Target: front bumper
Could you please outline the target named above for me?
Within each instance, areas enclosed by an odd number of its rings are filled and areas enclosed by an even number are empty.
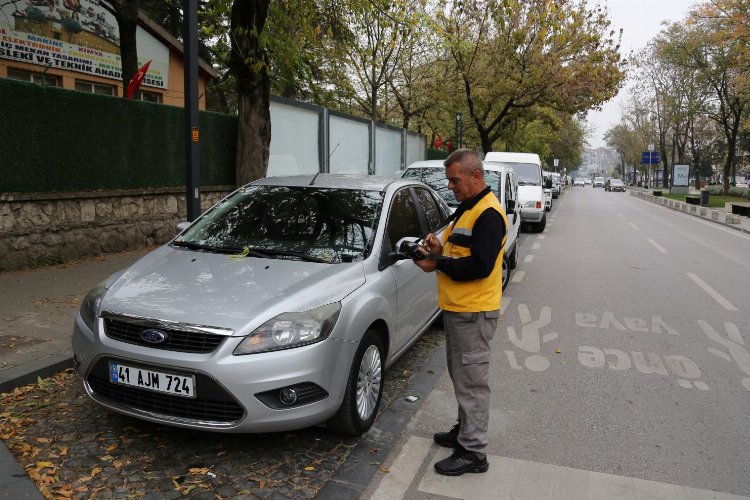
[[[274,352],[236,356],[231,354],[243,337],[226,337],[216,349],[208,353],[185,353],[132,344],[113,339],[103,334],[103,320],[98,317],[97,332],[92,332],[77,315],[72,339],[77,373],[82,379],[86,394],[96,402],[114,411],[145,420],[188,428],[226,432],[272,432],[303,428],[322,423],[335,414],[342,402],[351,363],[358,343],[330,338],[316,344]],[[107,369],[110,360],[155,371],[195,376],[195,398],[191,399],[113,383],[108,380]],[[290,386],[312,390],[313,400],[287,407],[268,403],[281,389]]]
[[[521,207],[521,218],[522,222],[527,223],[533,223],[540,222],[544,216],[545,212],[544,206],[541,208],[529,208]]]

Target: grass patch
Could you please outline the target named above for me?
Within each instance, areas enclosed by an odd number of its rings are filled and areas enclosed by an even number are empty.
[[[711,208],[724,208],[726,202],[748,202],[747,198],[733,196],[713,195],[709,195],[709,202],[707,206]],[[687,195],[683,193],[669,193],[663,192],[662,197],[674,200],[685,202],[685,198]],[[699,196],[698,194],[690,196]]]

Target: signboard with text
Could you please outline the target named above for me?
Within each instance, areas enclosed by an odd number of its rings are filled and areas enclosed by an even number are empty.
[[[660,159],[660,153],[656,151],[646,151],[642,153],[641,164],[648,165],[652,165],[659,164],[661,160]]]
[[[689,165],[674,165],[674,169],[673,186],[678,187],[687,187],[689,184]]]
[[[32,64],[45,68],[72,71],[122,81],[118,25],[113,15],[99,5],[97,0],[18,0],[0,3],[0,58]],[[169,49],[139,26],[137,32],[137,43],[139,66],[148,60],[152,61],[142,85],[160,88],[168,88]]]

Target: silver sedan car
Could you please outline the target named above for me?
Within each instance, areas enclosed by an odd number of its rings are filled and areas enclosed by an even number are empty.
[[[96,402],[112,410],[141,419],[189,428],[229,432],[268,432],[301,428],[325,422],[339,432],[356,436],[368,430],[377,415],[383,387],[383,371],[412,345],[438,316],[435,276],[421,271],[407,256],[416,239],[440,228],[450,210],[433,189],[415,180],[321,174],[263,179],[240,188],[205,213],[170,242],[148,254],[132,266],[108,278],[86,296],[76,317],[73,336],[74,360],[86,393]]]

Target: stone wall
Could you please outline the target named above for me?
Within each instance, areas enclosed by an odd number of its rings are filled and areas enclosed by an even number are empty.
[[[108,253],[147,247],[164,243],[175,235],[177,223],[186,219],[185,188],[168,188],[130,191],[45,194],[41,195],[27,194],[20,195],[0,194],[0,272],[58,263]],[[227,195],[233,188],[223,186],[214,188],[204,188],[201,194],[201,208],[205,210]]]

